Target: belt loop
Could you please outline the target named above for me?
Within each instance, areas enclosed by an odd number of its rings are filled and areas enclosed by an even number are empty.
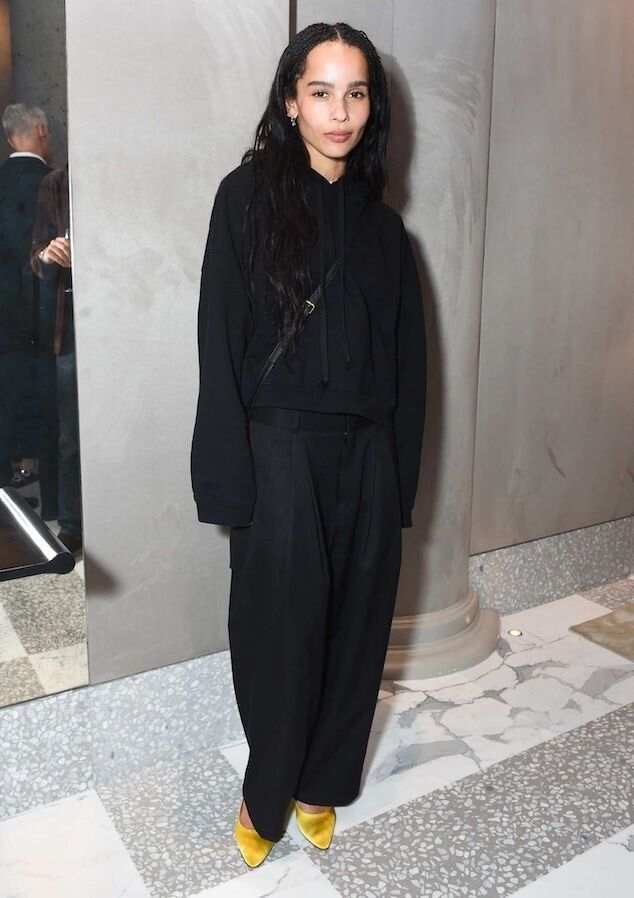
[[[349,433],[351,432],[351,413],[346,413],[346,432]]]
[[[294,412],[293,430],[296,432],[300,429],[301,418],[301,414],[302,414],[300,409],[296,409]]]

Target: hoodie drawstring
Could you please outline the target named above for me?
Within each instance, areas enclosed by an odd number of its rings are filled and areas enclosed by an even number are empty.
[[[320,293],[322,314],[320,324],[320,341],[322,377],[320,384],[324,386],[328,383],[329,376],[328,367],[327,332],[327,308],[325,298],[325,247],[324,196],[325,184],[323,179],[320,183],[318,203],[318,216],[320,260]],[[338,178],[336,184],[338,211],[337,256],[342,255],[342,260],[339,270],[339,286],[341,302],[342,343],[347,369],[354,364],[350,355],[346,327],[345,294],[345,192],[342,178]]]
[[[319,220],[318,224],[319,230],[320,270],[320,306],[321,310],[320,331],[321,366],[322,370],[322,377],[320,385],[325,386],[328,380],[327,323],[326,301],[325,294],[325,246],[324,223],[324,186],[322,182],[319,192]]]
[[[347,369],[351,367],[352,360],[349,351],[347,336],[346,325],[345,286],[345,278],[344,274],[345,262],[345,255],[343,255],[339,273],[342,319],[342,336],[343,346]],[[344,189],[341,179],[337,182],[338,196],[338,226],[339,244],[338,249],[339,253],[343,254],[345,247],[345,212]]]

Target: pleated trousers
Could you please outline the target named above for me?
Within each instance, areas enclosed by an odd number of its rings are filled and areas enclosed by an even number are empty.
[[[385,660],[400,571],[402,538],[397,459],[392,428],[358,416],[289,410],[255,410],[248,426],[258,488],[251,526],[230,529],[231,586],[228,623],[232,674],[237,704],[250,751],[242,790],[254,827],[261,836],[276,841],[283,835],[287,812],[292,798],[314,805],[346,805],[359,795],[363,766]]]

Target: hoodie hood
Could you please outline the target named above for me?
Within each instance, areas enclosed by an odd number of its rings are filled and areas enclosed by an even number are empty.
[[[347,171],[339,178],[331,183],[311,166],[306,173],[305,180],[307,199],[317,218],[318,230],[317,262],[316,267],[320,292],[320,300],[317,307],[320,315],[320,331],[321,385],[325,387],[329,379],[328,356],[328,310],[325,288],[326,272],[339,256],[344,253],[347,240],[370,201],[370,189],[367,181]],[[336,279],[341,309],[341,349],[347,369],[354,367],[355,362],[350,353],[346,325],[346,313],[345,254]]]

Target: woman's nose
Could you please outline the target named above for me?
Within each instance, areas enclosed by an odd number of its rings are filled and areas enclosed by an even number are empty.
[[[340,102],[335,101],[335,107],[333,111],[333,118],[339,121],[345,121],[348,117],[348,113],[346,104],[344,100],[338,101]]]

